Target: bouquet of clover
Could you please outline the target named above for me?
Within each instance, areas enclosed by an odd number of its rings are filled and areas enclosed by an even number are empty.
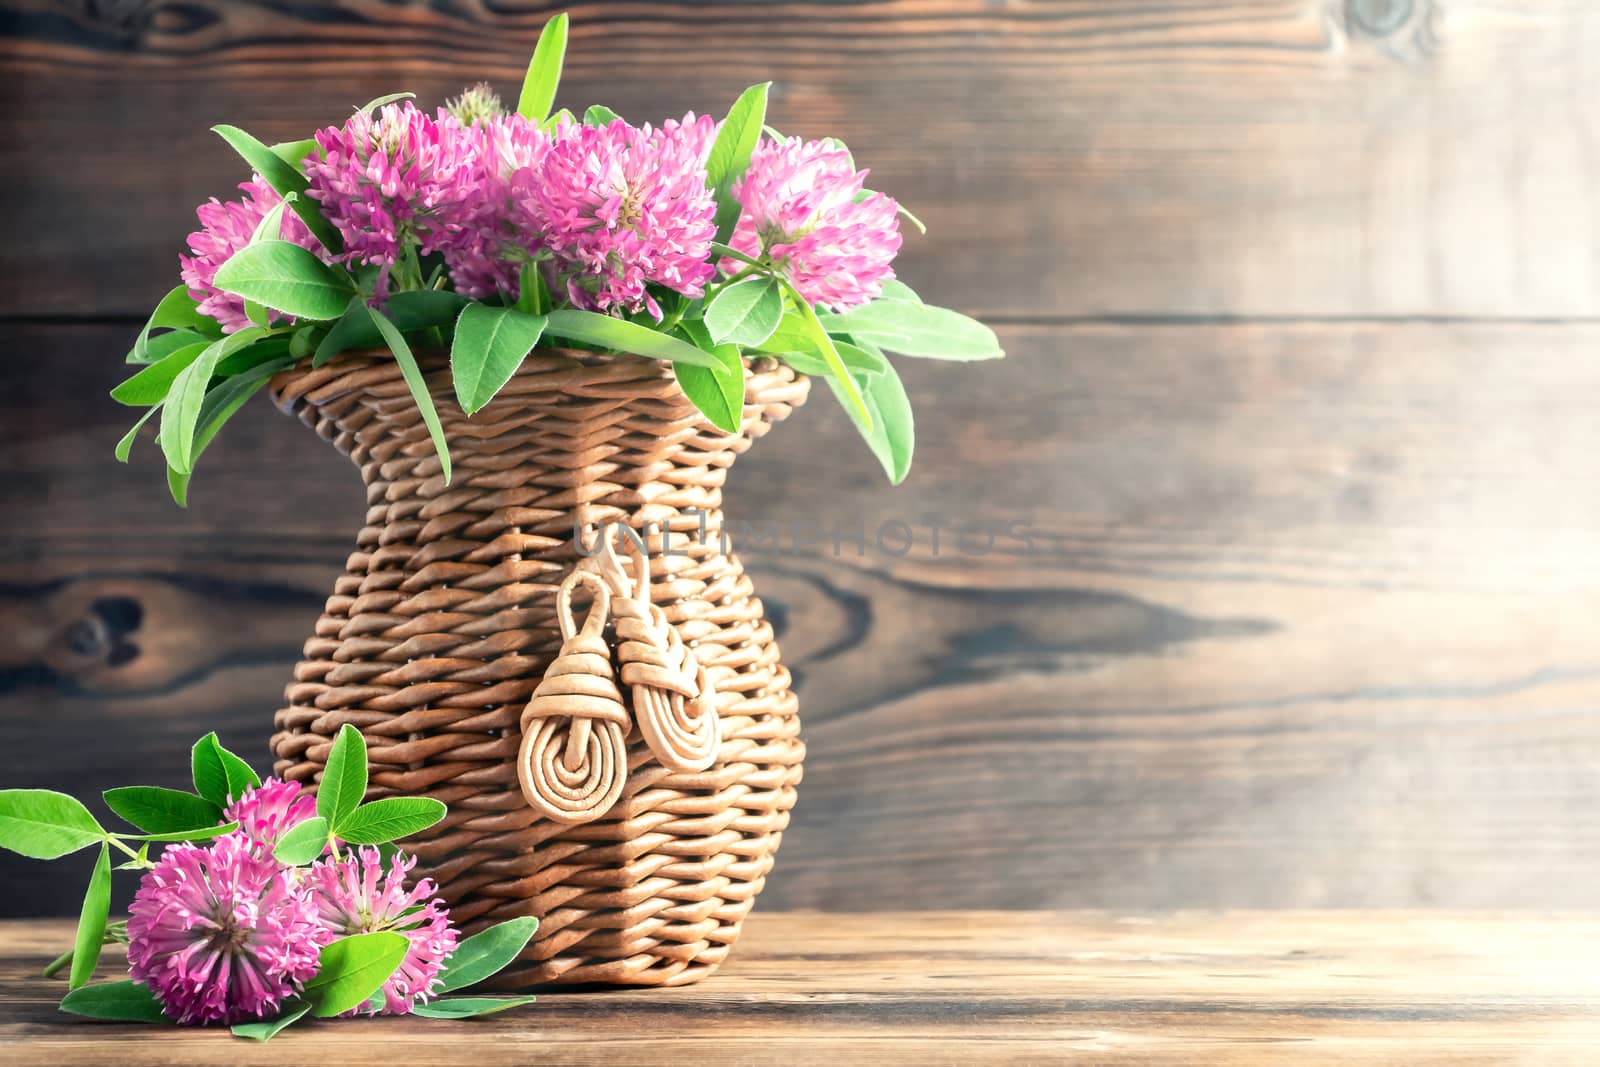
[[[116,449],[124,461],[140,426],[160,411],[159,437],[175,498],[184,503],[195,462],[226,420],[275,373],[307,359],[319,366],[346,350],[387,348],[400,365],[450,481],[449,448],[413,348],[449,351],[454,393],[468,416],[485,407],[539,343],[671,362],[680,388],[713,425],[731,434],[740,427],[747,357],[770,356],[827,381],[894,482],[904,478],[912,457],[912,412],[887,352],[957,361],[1001,357],[993,331],[956,312],[927,305],[893,276],[902,216],[921,226],[889,196],[864,188],[866,176],[840,141],[785,138],[765,124],[767,84],[746,89],[721,123],[706,115],[635,127],[604,106],[550,114],[563,61],[567,21],[563,13],[544,26],[514,113],[486,86],[477,86],[430,115],[404,94],[381,98],[309,139],[268,146],[235,127],[215,128],[255,171],[238,201],[205,203],[181,264],[183,283],[161,301],[127,359],[144,367],[112,392],[120,402],[149,409]]]
[[[101,1019],[230,1025],[235,1035],[264,1041],[301,1018],[400,1013],[457,1020],[531,1003],[533,996],[439,996],[482,981],[514,961],[538,927],[534,917],[509,920],[462,940],[429,880],[406,882],[414,861],[391,842],[431,827],[446,815],[445,804],[430,798],[392,797],[361,803],[367,782],[366,749],[359,731],[345,724],[336,740],[314,799],[298,783],[260,778],[210,733],[192,749],[194,793],[155,787],[121,787],[104,792],[106,806],[141,832],[109,833],[76,798],[42,788],[0,790],[0,846],[29,857],[51,860],[99,845],[73,948],[45,968],[47,977],[71,968],[62,1011]],[[143,871],[126,921],[109,921],[113,849],[128,858],[115,869]],[[130,980],[88,984],[106,943],[126,944]]]

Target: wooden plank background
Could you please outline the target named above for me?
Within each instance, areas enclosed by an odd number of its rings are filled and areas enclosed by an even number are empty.
[[[1600,842],[1591,825],[1600,790],[1600,532],[1596,90],[1600,13],[1583,0],[1003,0],[735,3],[576,3],[564,103],[604,102],[635,119],[722,108],[750,81],[776,78],[773,123],[788,132],[838,135],[932,230],[907,241],[902,274],[929,297],[994,321],[1012,358],[999,365],[905,364],[922,440],[912,479],[892,494],[835,407],[818,401],[735,467],[728,496],[735,518],[821,521],[823,537],[748,553],[798,679],[811,755],[765,908],[1593,906]],[[278,695],[361,519],[356,475],[315,437],[262,401],[209,450],[187,513],[168,504],[150,448],[126,470],[109,459],[127,416],[105,397],[141,312],[170,285],[194,204],[243,176],[208,126],[225,120],[282,139],[397,87],[434,101],[481,77],[511,93],[550,4],[10,2],[0,13],[0,203],[8,207],[0,306],[9,341],[0,386],[0,785],[182,784],[182,746],[208,728],[261,761]],[[68,914],[79,873],[0,858],[0,914]],[[909,552],[849,543],[897,521],[915,526]],[[1029,536],[982,553],[978,530],[1010,524]]]

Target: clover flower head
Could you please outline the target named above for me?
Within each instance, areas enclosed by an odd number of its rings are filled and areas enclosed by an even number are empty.
[[[202,228],[188,236],[189,255],[179,255],[181,277],[202,312],[218,322],[227,334],[251,326],[242,297],[217,289],[213,281],[218,269],[249,242],[264,219],[283,199],[258,175],[254,176],[238,187],[245,194],[240,200],[221,202],[214,198],[195,209]],[[323,255],[323,250],[299,216],[293,211],[284,211],[276,234],[266,235],[289,241]],[[292,318],[269,310],[269,322],[293,322]]]
[[[317,815],[315,795],[303,790],[300,784],[269,777],[256,787],[245,790],[223,813],[224,822],[239,822],[238,832],[268,856],[286,831]]]
[[[148,986],[171,1018],[183,1023],[234,1023],[268,1017],[316,973],[321,945],[329,939],[316,920],[316,904],[291,871],[261,853],[244,834],[230,833],[204,848],[186,842],[170,846],[143,878],[130,907],[128,957],[131,978]]]
[[[318,149],[305,162],[310,195],[343,237],[346,262],[380,265],[378,296],[386,294],[389,271],[412,242],[423,255],[443,248],[452,233],[447,221],[458,206],[473,193],[476,183],[475,155],[468,130],[446,111],[435,117],[417,109],[409,100],[385,105],[372,112],[358,111],[342,126],[319,130],[315,136]]]
[[[592,311],[625,313],[645,309],[659,319],[662,311],[647,287],[654,284],[696,298],[716,272],[708,259],[715,232],[715,207],[698,141],[677,128],[670,135],[618,119],[602,126],[559,125],[549,148],[537,165],[520,169],[512,176],[512,190],[524,231],[534,233],[551,258],[546,267],[553,288],[563,287],[574,306]]]
[[[742,213],[728,245],[750,257],[768,257],[806,301],[840,311],[881,296],[883,281],[894,277],[891,265],[901,245],[897,203],[885,194],[864,192],[865,171],[856,171],[847,150],[834,141],[763,140],[754,151],[748,170],[732,189]],[[743,265],[730,258],[721,263],[723,271],[734,273]]]
[[[388,931],[404,934],[410,945],[399,968],[382,987],[385,1014],[408,1014],[416,1003],[427,1002],[446,959],[455,949],[458,937],[432,881],[423,878],[408,888],[405,876],[416,860],[396,853],[386,866],[377,848],[365,845],[336,859],[324,859],[310,868],[306,875],[316,906],[317,920],[329,940],[357,934]],[[357,1008],[351,1014],[363,1013],[366,1009]]]

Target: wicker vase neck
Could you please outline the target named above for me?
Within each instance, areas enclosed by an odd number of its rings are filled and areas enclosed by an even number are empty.
[[[806,398],[809,383],[770,359],[751,364],[741,433],[724,435],[699,417],[665,365],[637,359],[543,350],[528,357],[491,404],[468,419],[455,402],[447,362],[440,353],[419,356],[450,445],[454,471],[450,485],[398,365],[387,353],[347,354],[320,368],[296,367],[271,381],[273,398],[356,462],[367,488],[367,520],[275,720],[276,773],[315,783],[339,727],[352,722],[367,736],[371,795],[429,795],[446,802],[451,815],[427,836],[406,843],[468,930],[520,914],[540,917],[540,933],[504,984],[521,987],[561,982],[652,984],[695,981],[722,962],[769,869],[791,806],[803,754],[794,699],[768,623],[736,556],[720,551],[722,484],[733,459]],[[656,603],[714,679],[722,739],[717,762],[703,773],[676,774],[657,764],[635,731],[628,739],[628,782],[615,806],[597,821],[574,827],[538,817],[525,802],[518,782],[519,716],[561,646],[555,592],[582,554],[574,534],[611,522],[648,532]]]

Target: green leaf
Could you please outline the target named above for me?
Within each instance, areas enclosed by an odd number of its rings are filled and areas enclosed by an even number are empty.
[[[528,314],[542,316],[547,315],[551,308],[550,296],[545,278],[537,262],[531,261],[523,264],[519,273],[519,291],[515,309]]]
[[[874,417],[870,429],[864,429],[856,422],[867,444],[882,465],[892,484],[899,485],[910,470],[914,445],[914,423],[910,404],[901,382],[893,367],[886,364],[886,373],[864,380],[863,387],[867,404]],[[830,377],[828,382],[839,394],[834,380]]]
[[[254,788],[260,785],[259,775],[242,759],[219,744],[218,749],[222,759],[227,777],[229,792],[232,797],[236,798],[248,788]]]
[[[882,284],[882,294],[881,299],[890,299],[907,301],[919,304],[923,302],[920,296],[910,287],[898,279],[887,279]]]
[[[426,289],[405,291],[392,294],[384,309],[385,313],[398,329],[406,333],[435,326],[452,325],[469,301],[457,293],[443,290]]]
[[[89,885],[83,901],[76,934],[73,959],[68,988],[75,989],[83,987],[92,976],[100,955],[109,914],[111,879],[108,843],[102,843]]]
[[[187,328],[177,328],[153,335],[148,340],[146,363],[158,363],[179,349],[195,343],[206,343],[219,339],[220,335],[214,336]]]
[[[871,341],[889,350],[911,356],[963,361],[1001,358],[1004,354],[993,331],[975,320],[951,310],[899,299],[879,299],[841,313],[823,316],[821,320],[828,330]]]
[[[298,360],[288,355],[254,367],[217,385],[204,398],[197,421],[197,428],[190,458],[192,467],[226,422],[278,371],[294,364]],[[180,474],[169,468],[169,484],[172,488],[175,501],[181,506],[186,506],[186,495],[192,474]]]
[[[358,1006],[378,991],[404,960],[410,944],[406,936],[386,931],[351,936],[331,942],[321,950],[318,973],[305,985],[303,995],[312,1005],[312,1014],[317,1017],[333,1017]]]
[[[444,998],[424,1004],[413,1005],[412,1013],[425,1018],[442,1019],[463,1019],[477,1017],[534,1003],[537,998],[531,995],[518,996],[492,996]]]
[[[897,213],[906,219],[918,230],[920,234],[926,235],[927,231],[927,227],[924,222],[903,205],[897,202]]]
[[[564,123],[569,125],[578,123],[576,116],[567,108],[562,108],[552,114],[539,125],[540,131],[548,133]]]
[[[222,746],[214,731],[196,742],[191,751],[192,776],[196,791],[202,797],[224,808],[248,789],[259,784],[259,778],[247,764]]]
[[[713,425],[727,433],[737,433],[741,427],[745,391],[744,364],[737,348],[731,344],[713,345],[709,333],[703,324],[686,320],[679,326],[698,346],[710,352],[720,363],[715,369],[680,363],[673,363],[674,374],[682,390],[695,406]]]
[[[886,373],[887,361],[880,356],[876,356],[862,347],[835,339],[835,347],[847,369],[858,381]],[[827,377],[833,373],[821,356],[811,351],[789,351],[781,354],[782,359],[799,372],[818,377]]]
[[[368,781],[367,760],[365,742],[360,731],[347,722],[341,728],[331,748],[316,794],[317,812],[332,826],[340,826],[346,817],[361,803]]]
[[[274,1019],[258,1022],[234,1024],[231,1028],[232,1033],[238,1037],[265,1042],[275,1036],[281,1031],[299,1020],[311,1010],[311,1004],[303,1001],[292,1002]]]
[[[165,399],[174,379],[213,343],[185,330],[188,336],[195,337],[198,341],[179,348],[125,380],[111,391],[112,398],[122,404],[130,406],[148,406],[160,403]]]
[[[44,789],[0,789],[0,847],[37,859],[56,859],[104,839],[106,832],[82,803],[66,794]]]
[[[253,244],[268,240],[280,239],[282,235],[282,219],[285,211],[299,198],[299,194],[291,194],[287,197],[282,199],[267,212],[256,226],[248,243]]]
[[[713,340],[718,343],[730,343],[748,347],[757,347],[769,339],[783,318],[784,308],[781,289],[770,277],[755,276],[730,285],[718,291],[704,309],[703,320]]]
[[[376,845],[400,839],[425,830],[436,824],[446,816],[447,808],[441,801],[424,797],[392,797],[377,800],[357,807],[333,826],[335,836],[352,844]]]
[[[369,313],[365,298],[358,294],[351,298],[340,318],[333,323],[318,345],[312,361],[312,367],[320,367],[342,352],[373,346],[382,339]]]
[[[592,312],[574,309],[560,309],[547,315],[546,334],[597,346],[611,351],[707,367],[719,366],[719,362],[716,357],[680,339],[632,322]]]
[[[451,364],[455,390],[463,411],[470,416],[483,408],[509,380],[542,336],[546,321],[543,316],[528,315],[512,308],[499,308],[473,303],[464,308],[457,322],[451,355]]]
[[[186,286],[181,285],[168,292],[157,305],[126,358],[127,363],[151,363],[150,347],[153,342],[149,335],[152,330],[160,328],[189,329],[214,338],[220,336],[220,326],[198,310],[197,302],[190,295]]]
[[[594,127],[604,127],[620,118],[616,112],[608,107],[601,105],[591,105],[585,112],[582,125]]]
[[[836,381],[843,391],[842,401],[863,432],[869,432],[872,427],[872,418],[858,387],[855,381],[846,368],[832,338],[809,303],[790,284],[786,283],[814,344],[829,368],[831,381]]]
[[[192,793],[162,787],[133,786],[107,789],[103,794],[107,806],[116,814],[145,833],[161,834],[215,826],[221,820],[222,810],[217,803]]]
[[[299,866],[313,862],[322,855],[329,842],[329,823],[324,817],[316,816],[301,822],[282,834],[274,848],[274,857],[280,862],[290,866]]]
[[[281,359],[289,354],[292,338],[281,333],[274,332],[269,336],[261,338],[242,348],[232,352],[218,361],[213,370],[214,378],[224,378],[238,376],[255,369],[266,363]]]
[[[568,15],[563,12],[550,19],[543,27],[524,79],[517,110],[520,115],[536,124],[542,123],[549,114],[561,77],[568,35]]]
[[[128,462],[131,454],[131,449],[139,432],[147,422],[162,409],[159,404],[148,409],[119,441],[114,450],[114,455],[117,460],[124,463]]]
[[[245,247],[228,258],[216,272],[214,283],[218,288],[300,319],[333,320],[342,314],[355,290],[348,277],[330,267],[310,251],[289,241],[268,240]]]
[[[520,917],[502,922],[460,942],[440,973],[438,992],[445,993],[468,987],[489,978],[513,962],[526,946],[538,928],[538,919],[530,917]]]
[[[452,467],[448,444],[425,378],[409,346],[396,326],[378,310],[369,308],[369,313],[399,366],[429,433],[441,463],[444,483],[449,486],[452,476]]]
[[[771,83],[767,82],[748,87],[735,102],[721,126],[707,160],[707,181],[717,200],[717,243],[726,242],[731,235],[739,215],[739,205],[731,194],[732,185],[747,171],[751,156],[761,137]]]
[[[169,1022],[156,999],[146,986],[129,981],[118,981],[85,986],[68,993],[60,1003],[60,1011],[97,1019],[131,1022]]]
[[[281,196],[286,197],[291,193],[301,194],[293,205],[296,212],[306,223],[311,232],[329,253],[337,253],[343,250],[342,241],[337,231],[321,212],[316,201],[305,195],[309,183],[296,164],[285,161],[278,153],[242,130],[227,124],[211,128],[221,137]]]
[[[275,155],[295,169],[300,171],[306,158],[314,152],[318,151],[318,144],[313,138],[293,141],[282,142],[271,145],[269,150]]]
[[[439,290],[409,290],[392,294],[385,308],[385,313],[398,330],[405,333],[454,323],[468,301],[457,293]],[[381,347],[385,344],[383,336],[369,312],[364,297],[357,295],[351,299],[342,315],[331,327],[317,346],[312,365],[319,368],[341,352]]]
[[[369,114],[386,105],[409,99],[415,99],[415,92],[399,92],[379,96],[357,110],[361,113]]]
[[[737,99],[723,123],[709,155],[707,165],[707,184],[714,192],[717,204],[717,242],[725,243],[732,234],[739,216],[740,206],[731,193],[731,187],[748,169],[751,155],[760,138],[765,118],[770,81],[749,87]]]
[[[217,364],[224,357],[253,343],[266,334],[260,327],[248,327],[212,344],[198,357],[180,371],[169,388],[162,415],[160,442],[170,468],[180,474],[192,473],[195,436],[202,406]]]
[[[212,826],[195,828],[187,830],[136,835],[121,835],[128,839],[154,843],[206,840],[227,834],[238,828],[238,822],[227,822]]]

